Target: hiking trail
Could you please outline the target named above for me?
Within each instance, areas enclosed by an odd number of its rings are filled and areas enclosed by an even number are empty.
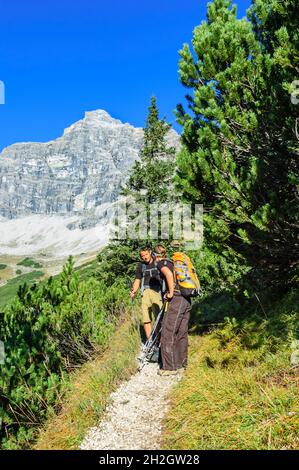
[[[80,446],[80,450],[159,450],[162,427],[162,422],[169,405],[168,395],[170,390],[181,378],[181,373],[175,376],[163,377],[157,375],[158,367],[157,363],[146,363],[142,370],[134,375],[127,381],[121,384],[119,388],[110,395],[111,401],[102,420],[97,427],[90,428],[85,438]]]

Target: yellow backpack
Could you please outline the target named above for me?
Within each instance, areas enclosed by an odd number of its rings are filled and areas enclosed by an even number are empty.
[[[172,256],[171,260],[172,260],[174,267],[174,274],[176,283],[181,292],[184,297],[194,297],[198,296],[201,292],[200,283],[197,276],[195,269],[189,257],[181,252],[175,252]]]

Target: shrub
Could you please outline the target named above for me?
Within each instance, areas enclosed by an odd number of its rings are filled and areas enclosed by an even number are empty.
[[[55,279],[51,277],[45,282],[29,287],[25,284],[19,288],[18,296],[0,315],[0,338],[4,342],[6,357],[5,364],[0,366],[0,417],[2,421],[0,439],[4,448],[28,448],[36,429],[56,406],[57,399],[61,394],[68,379],[66,374],[88,360],[98,351],[105,346],[113,330],[117,318],[123,311],[125,304],[124,286],[120,285],[107,286],[103,283],[93,278],[81,283],[75,271],[71,257],[60,275]]]

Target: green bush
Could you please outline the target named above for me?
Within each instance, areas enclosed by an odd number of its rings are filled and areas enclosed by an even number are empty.
[[[4,308],[9,302],[11,302],[16,295],[20,286],[24,284],[31,285],[36,282],[36,280],[45,274],[41,271],[31,271],[31,272],[19,275],[19,276],[10,279],[5,285],[0,287],[0,308]]]
[[[67,374],[92,357],[97,351],[105,346],[114,328],[116,320],[125,307],[125,291],[122,285],[108,286],[92,277],[85,282],[79,282],[79,276],[74,271],[73,260],[69,259],[61,274],[55,278],[50,278],[45,282],[29,287],[25,284],[19,288],[17,298],[0,315],[0,338],[4,342],[6,358],[4,365],[0,365],[0,417],[2,421],[0,440],[3,448],[28,448],[37,428],[46,418],[56,405],[58,396],[60,396],[67,381]]]

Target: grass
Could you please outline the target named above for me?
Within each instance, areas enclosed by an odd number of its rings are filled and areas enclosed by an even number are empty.
[[[71,376],[69,387],[61,403],[61,410],[58,416],[53,416],[42,429],[34,449],[45,450],[58,450],[77,449],[82,441],[88,429],[97,424],[102,417],[108,403],[111,392],[116,389],[120,381],[127,380],[137,369],[135,358],[139,348],[139,337],[136,330],[132,327],[132,323],[128,316],[122,323],[113,336],[107,350],[98,358],[82,366],[79,371]]]
[[[30,284],[34,283],[38,279],[40,278],[45,274],[41,271],[32,271],[32,272],[21,275],[13,278],[8,281],[4,286],[0,287],[0,308],[2,308],[10,302],[17,293],[20,286],[25,283]]]
[[[75,271],[77,271],[82,281],[86,280],[90,276],[94,274],[97,268],[99,263],[98,263],[97,259],[90,262],[90,261],[79,266],[75,268]]]
[[[163,449],[213,450],[218,449],[234,450],[239,449],[299,449],[299,367],[290,366],[290,344],[285,338],[280,343],[274,332],[286,313],[282,301],[280,311],[273,312],[274,318],[268,320],[259,334],[264,335],[265,341],[249,345],[248,338],[244,341],[245,335],[250,336],[249,331],[232,332],[229,336],[227,325],[223,330],[219,329],[202,336],[190,336],[189,365],[182,380],[173,391],[171,398],[171,407],[164,422],[163,441]],[[288,316],[293,317],[296,305],[288,312]],[[267,337],[266,327],[271,330]]]
[[[35,261],[27,257],[28,258],[25,258],[21,261],[16,264],[20,266],[31,267],[37,269],[41,268],[43,267],[41,263]]]

